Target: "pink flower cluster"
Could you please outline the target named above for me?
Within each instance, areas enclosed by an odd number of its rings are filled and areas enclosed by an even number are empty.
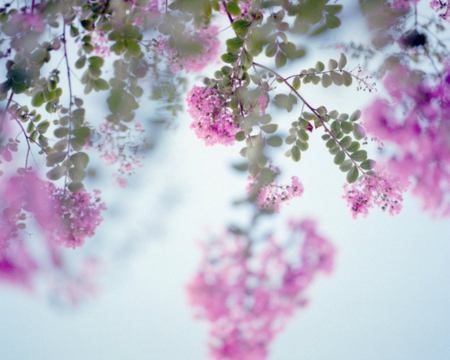
[[[261,185],[259,182],[259,175],[255,177],[248,176],[247,179],[249,182],[246,188],[248,196],[253,195],[257,190],[257,196],[255,202],[255,206],[259,209],[271,209],[278,213],[282,204],[296,197],[300,197],[304,191],[304,187],[296,176],[291,176],[291,185],[279,185],[277,181],[275,181]]]
[[[450,22],[450,4],[448,1],[438,0],[431,0],[430,7],[438,13],[441,18],[448,22]]]
[[[402,179],[414,178],[413,193],[423,199],[425,209],[436,215],[450,216],[450,124],[448,120],[450,116],[450,64],[446,64],[446,70],[437,83],[429,84],[420,74],[412,72],[404,66],[400,66],[392,70],[385,79],[384,84],[390,96],[389,102],[378,97],[365,111],[365,122],[366,129],[380,140],[394,146],[395,153],[389,162],[389,168],[396,172]]]
[[[86,238],[91,237],[95,234],[95,230],[103,220],[100,212],[106,210],[106,205],[100,202],[100,191],[95,189],[93,196],[84,189],[75,194],[63,189],[56,187],[52,182],[46,182],[45,186],[49,197],[49,202],[51,205],[51,213],[35,215],[35,217],[41,227],[48,232],[50,236],[56,244],[74,248],[82,246]]]
[[[198,138],[203,139],[207,146],[218,143],[226,146],[234,144],[235,140],[235,135],[239,130],[239,126],[235,124],[233,115],[228,112],[225,104],[225,100],[218,94],[216,89],[212,88],[203,88],[198,86],[194,86],[187,95],[188,111],[190,115],[194,120],[190,127],[194,130]]]
[[[217,60],[219,53],[219,49],[220,43],[216,35],[219,31],[218,27],[214,26],[195,30],[191,28],[186,29],[185,35],[189,40],[201,45],[202,49],[201,53],[197,54],[191,54],[181,50],[169,44],[168,39],[160,35],[151,42],[158,54],[164,54],[167,58],[167,64],[173,72],[178,72],[181,70],[185,70],[187,74],[191,71],[195,72],[199,72],[212,63]]]
[[[441,18],[450,23],[450,4],[448,1],[438,0],[430,0],[430,8],[437,12]],[[393,8],[400,11],[405,10],[409,10],[411,4],[416,4],[421,0],[394,0],[392,4]]]
[[[100,30],[95,30],[95,31],[88,34],[92,36],[91,44],[92,44],[94,48],[93,53],[100,56],[104,58],[110,57],[109,40],[104,32]]]
[[[380,171],[376,174],[367,174],[359,181],[350,185],[345,184],[344,189],[346,193],[342,198],[346,199],[351,210],[354,220],[360,213],[365,217],[369,214],[369,209],[378,206],[384,211],[388,210],[390,215],[398,214],[402,208],[402,203],[403,199],[402,195],[407,189],[410,184],[388,173],[380,167]]]
[[[76,194],[65,192],[57,187],[52,183],[39,179],[36,174],[29,172],[19,176],[11,176],[3,175],[0,179],[0,281],[29,289],[33,289],[33,280],[38,275],[44,275],[51,280],[52,291],[59,295],[66,294],[72,303],[76,302],[80,299],[82,294],[92,293],[93,284],[87,277],[88,264],[92,264],[92,258],[84,262],[77,276],[78,270],[69,269],[65,266],[63,254],[60,245],[73,248],[81,246],[86,237],[91,237],[102,220],[100,212],[106,209],[104,203],[100,203],[99,191],[94,191],[94,197],[84,190]],[[38,257],[34,253],[35,245],[31,246],[25,241],[25,235],[30,223],[30,218],[34,218],[36,227],[31,227],[42,232],[44,243],[40,248]],[[33,242],[39,241],[40,237],[33,237]]]
[[[8,178],[2,176],[2,190],[1,197],[3,210],[0,219],[1,228],[0,239],[0,249],[7,248],[10,244],[11,239],[17,238],[21,230],[25,228],[25,221],[29,215],[33,216],[40,228],[45,234],[47,239],[58,245],[62,245],[73,248],[81,246],[84,242],[85,238],[93,236],[96,228],[104,220],[100,215],[101,211],[106,210],[105,204],[100,202],[99,191],[95,189],[93,197],[84,189],[75,194],[56,187],[53,183],[39,179],[35,173],[28,173],[23,176]]]
[[[187,289],[190,302],[196,311],[196,317],[207,320],[210,324],[210,335],[209,348],[212,358],[218,360],[232,359],[237,360],[262,360],[268,357],[268,347],[277,333],[281,331],[289,318],[293,316],[296,309],[307,304],[304,293],[319,272],[331,273],[335,251],[330,242],[316,233],[314,221],[293,222],[290,225],[293,241],[283,248],[271,234],[262,242],[254,243],[245,237],[227,233],[215,241],[203,244],[203,259],[201,269],[189,283]]]

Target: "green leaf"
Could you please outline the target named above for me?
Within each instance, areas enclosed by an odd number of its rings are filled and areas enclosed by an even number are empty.
[[[341,165],[340,165],[339,169],[344,172],[345,172],[349,171],[352,167],[353,166],[353,162],[349,159],[345,159]]]
[[[37,127],[37,130],[42,134],[44,134],[48,129],[50,125],[50,122],[48,121],[44,121],[40,123],[39,123]]]
[[[258,118],[258,122],[261,124],[267,124],[271,122],[272,118],[270,114],[266,114],[262,115],[262,116]]]
[[[326,24],[328,28],[333,29],[339,27],[341,24],[341,20],[337,17],[333,15],[327,14],[326,17]]]
[[[247,69],[250,68],[253,62],[253,56],[245,50],[242,53],[241,58],[241,62],[243,66]]]
[[[302,151],[306,151],[309,147],[308,143],[307,142],[303,142],[298,140],[296,142],[296,146]]]
[[[353,131],[354,127],[352,123],[346,121],[342,121],[341,123],[341,127],[342,131],[346,134],[348,134]]]
[[[126,46],[129,53],[134,56],[139,56],[141,53],[141,48],[137,42],[133,40],[125,40],[125,46]]]
[[[341,70],[345,67],[347,63],[347,59],[345,55],[346,54],[340,53],[339,67],[340,71]]]
[[[55,129],[54,133],[55,137],[59,138],[63,138],[65,136],[69,133],[69,129],[67,128],[62,127]]]
[[[332,83],[332,79],[330,75],[326,74],[323,74],[322,76],[321,83],[324,88],[325,88],[329,87]]]
[[[309,136],[307,132],[304,130],[302,129],[298,131],[298,136],[299,140],[303,142],[307,142],[309,140]]]
[[[88,60],[91,66],[96,68],[100,68],[102,67],[104,63],[104,59],[102,57],[96,56],[92,56],[88,58]]]
[[[254,164],[251,164],[249,168],[249,172],[252,177],[256,177],[259,173],[261,170],[261,169],[257,164],[253,163]]]
[[[337,72],[334,72],[334,71],[330,73],[330,76],[332,80],[335,85],[340,86],[344,83],[343,76]]]
[[[35,107],[40,107],[44,102],[44,96],[42,92],[38,92],[33,96],[31,101],[31,105]]]
[[[278,124],[269,124],[261,126],[261,129],[265,132],[271,134],[269,133],[274,133],[278,128]]]
[[[301,152],[299,148],[297,146],[293,146],[291,150],[291,155],[292,159],[296,162],[300,161],[301,157]]]
[[[240,132],[236,133],[235,138],[237,141],[242,141],[246,139],[246,136],[244,131],[238,131]]]
[[[301,82],[298,76],[296,76],[293,81],[292,84],[293,88],[296,90],[300,89],[301,85]]]
[[[100,78],[95,80],[94,79],[93,84],[94,90],[99,91],[103,90],[107,90],[110,88],[109,83],[105,80]]]
[[[47,178],[50,180],[51,180],[55,181],[59,179],[63,176],[65,175],[65,169],[66,168],[59,165],[57,166],[56,166],[46,173]]]
[[[80,182],[85,178],[86,174],[86,173],[83,169],[76,167],[74,167],[69,169],[69,175],[70,179],[74,182]]]
[[[236,37],[234,38],[228,39],[226,42],[227,47],[233,50],[238,50],[242,47],[244,43],[244,39],[238,38],[240,37]]]
[[[352,142],[352,138],[349,136],[345,136],[344,138],[340,140],[340,143],[342,147],[346,149],[350,146]]]
[[[72,155],[71,155],[70,159],[75,167],[82,169],[85,169],[87,166],[89,162],[89,156],[84,152],[78,152]]]
[[[369,159],[364,161],[360,164],[360,166],[361,168],[365,170],[372,170],[375,166],[376,165],[376,161]]]
[[[69,190],[73,193],[77,193],[83,189],[84,187],[84,185],[82,183],[78,182],[72,182],[68,184],[68,186]]]
[[[351,153],[357,151],[360,147],[360,143],[357,141],[352,141],[352,143],[347,148],[347,150]]]
[[[226,63],[235,63],[238,59],[238,55],[237,55],[230,53],[226,53],[221,56],[222,61],[224,61]]]
[[[352,166],[352,167],[348,173],[346,179],[348,183],[353,183],[358,179],[359,173],[358,169],[354,166]]]
[[[266,56],[269,57],[273,57],[277,53],[278,47],[276,43],[274,42],[268,45],[265,51]]]
[[[85,138],[76,137],[71,139],[70,138],[70,143],[72,147],[75,151],[81,151],[84,146],[86,141]]]
[[[266,167],[262,169],[260,173],[260,182],[263,184],[271,183],[275,180],[276,176],[276,173],[272,170]]]
[[[75,67],[78,69],[80,69],[84,67],[86,62],[86,58],[85,56],[81,56],[75,63]]]
[[[334,163],[337,165],[342,165],[344,161],[346,156],[344,151],[340,150],[335,156],[334,159]]]
[[[315,66],[316,71],[320,72],[324,71],[325,67],[325,66],[321,61],[317,61],[317,62]]]
[[[251,25],[251,23],[247,21],[242,19],[238,19],[232,23],[232,27],[238,36],[243,37],[247,34],[248,29]]]
[[[359,162],[361,162],[367,159],[367,152],[364,150],[359,150],[355,152],[350,156],[356,161]]]
[[[348,87],[349,86],[352,84],[352,77],[349,72],[343,71],[342,74],[344,81],[344,85]]]
[[[330,149],[332,149],[336,147],[337,146],[336,141],[332,138],[330,138],[326,143],[326,147]]]
[[[88,138],[90,135],[90,128],[88,127],[79,127],[81,128],[74,129],[72,132],[72,133],[75,137],[82,138]]]
[[[272,136],[266,140],[267,144],[274,147],[278,147],[282,145],[283,141],[281,137],[277,136]]]
[[[233,168],[239,171],[244,171],[248,169],[249,165],[248,161],[243,163],[237,164],[232,164]]]
[[[328,69],[331,70],[336,70],[334,69],[338,68],[338,62],[336,60],[332,59],[330,59],[328,63]]]
[[[286,64],[287,60],[286,54],[285,56],[281,51],[278,51],[275,58],[275,64],[277,68],[281,68],[282,67]]]
[[[237,3],[233,1],[231,1],[226,5],[227,9],[227,10],[230,14],[234,16],[238,16],[241,15],[241,11]]]
[[[361,114],[362,114],[360,110],[357,110],[353,112],[350,117],[350,121],[354,122],[355,121],[359,120],[361,116]]]
[[[341,127],[340,123],[339,121],[335,121],[331,124],[331,128],[330,130],[332,134],[336,136],[340,131]]]
[[[295,142],[297,138],[296,135],[291,135],[285,138],[285,143],[289,145],[294,143]]]
[[[57,163],[59,163],[65,160],[67,154],[64,152],[54,152],[52,153],[51,153],[46,156],[46,160],[49,164],[53,165]]]
[[[366,134],[365,128],[358,124],[354,124],[353,134],[356,139],[359,140],[364,138]]]

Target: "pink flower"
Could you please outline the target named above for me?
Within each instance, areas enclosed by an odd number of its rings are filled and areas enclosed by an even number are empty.
[[[215,241],[203,244],[203,260],[200,270],[188,284],[187,291],[191,305],[194,307],[196,316],[210,321],[210,336],[209,347],[212,358],[218,360],[232,359],[237,360],[262,360],[268,358],[268,347],[275,337],[283,328],[296,309],[306,305],[304,293],[319,272],[329,273],[332,269],[335,250],[331,244],[316,233],[314,221],[291,221],[290,228],[293,232],[289,246],[282,247],[271,234],[262,241],[254,242],[245,237],[227,233]]]
[[[414,194],[422,198],[425,210],[429,210],[434,215],[446,216],[450,215],[450,161],[450,144],[449,140],[450,124],[447,120],[450,116],[450,87],[448,79],[450,78],[450,64],[445,64],[446,70],[439,81],[432,83],[427,82],[420,74],[411,71],[404,66],[400,66],[392,70],[386,77],[384,84],[390,95],[390,101],[379,98],[375,100],[373,104],[366,109],[364,124],[367,130],[387,145],[391,145],[395,155],[389,160],[389,168],[403,179],[414,178],[412,189]]]
[[[194,86],[187,95],[188,111],[190,115],[194,120],[190,127],[196,134],[199,138],[204,140],[207,146],[218,143],[226,146],[234,144],[235,140],[235,135],[239,130],[238,125],[234,123],[234,117],[228,110],[225,104],[225,100],[218,94],[216,89],[212,88],[211,89]]]
[[[254,178],[249,175],[247,179],[249,182],[246,188],[248,196],[254,195],[257,191],[255,206],[259,209],[268,209],[273,210],[277,213],[279,213],[281,206],[284,202],[288,203],[292,198],[299,197],[303,194],[304,188],[303,186],[299,181],[298,177],[294,176],[291,177],[291,185],[279,185],[277,181],[269,183],[260,184],[260,173]],[[270,165],[269,168],[279,175],[279,169]]]
[[[448,22],[450,22],[450,4],[448,1],[436,0],[431,0],[430,7],[434,10],[439,13],[439,16],[443,19]]]
[[[409,185],[409,181],[402,181],[397,177],[395,177],[385,171],[384,168],[380,168],[377,174],[365,174],[361,180],[350,185],[346,184],[344,186],[346,194],[342,197],[346,199],[351,210],[354,220],[360,213],[365,217],[369,214],[369,209],[375,206],[380,207],[383,211],[388,210],[390,215],[398,214],[401,211],[403,198],[402,193],[406,191]]]

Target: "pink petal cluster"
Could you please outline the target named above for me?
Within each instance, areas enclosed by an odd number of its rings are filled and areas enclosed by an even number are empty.
[[[38,275],[43,276],[50,281],[52,290],[55,295],[67,297],[73,303],[79,301],[82,295],[92,293],[94,286],[88,276],[88,265],[92,263],[92,259],[84,260],[80,269],[76,269],[72,258],[70,269],[65,264],[64,257],[60,245],[73,248],[82,245],[85,238],[93,235],[96,228],[102,220],[100,212],[105,209],[105,205],[100,203],[99,192],[95,190],[93,196],[83,190],[77,194],[69,193],[57,188],[54,184],[40,179],[35,173],[29,172],[19,176],[12,176],[4,175],[0,177],[0,281],[9,284],[32,290],[34,281]],[[43,236],[43,243],[37,244],[42,238],[38,236],[33,236],[33,245],[25,241],[31,218],[34,218],[36,226],[30,231],[39,230]],[[39,254],[35,254],[35,249],[39,249]]]
[[[46,182],[45,186],[49,197],[49,203],[51,207],[51,212],[37,215],[35,212],[35,217],[40,226],[45,230],[56,244],[72,248],[81,247],[84,243],[85,239],[94,235],[96,229],[101,223],[103,219],[100,212],[106,210],[106,205],[100,202],[100,190],[94,190],[93,196],[84,189],[75,194],[69,191],[56,187],[52,182]],[[54,220],[49,216],[53,216]]]
[[[365,174],[362,179],[357,182],[350,185],[346,184],[343,186],[346,194],[342,197],[347,200],[348,205],[351,209],[353,218],[356,219],[360,213],[365,217],[369,214],[369,209],[378,206],[384,211],[388,211],[390,215],[398,214],[402,208],[402,203],[403,199],[402,195],[407,189],[410,183],[401,179],[390,174],[382,168],[375,174]]]
[[[88,34],[92,36],[91,44],[92,44],[94,48],[93,53],[100,56],[104,58],[110,57],[109,40],[105,33],[103,31],[99,30],[95,30],[95,31]]]
[[[84,189],[75,194],[56,187],[53,183],[41,180],[35,173],[28,173],[24,175],[8,178],[2,177],[2,190],[1,197],[3,210],[0,219],[1,228],[0,243],[0,249],[8,247],[11,240],[17,237],[20,231],[24,228],[27,217],[32,216],[46,236],[50,240],[55,244],[73,248],[81,246],[84,242],[85,238],[93,236],[97,227],[103,220],[100,213],[107,208],[104,203],[100,203],[100,191],[94,189],[94,197]]]
[[[227,111],[225,101],[215,88],[203,88],[195,85],[190,91],[187,96],[188,112],[194,120],[189,128],[194,130],[198,138],[203,139],[207,146],[214,145],[218,143],[226,146],[234,144],[235,140],[235,135],[239,130],[239,126],[234,123],[234,118],[232,114]]]
[[[216,36],[219,32],[219,28],[215,26],[208,26],[210,27],[193,30],[193,28],[187,28],[184,35],[189,39],[194,42],[201,45],[202,49],[201,53],[197,54],[191,54],[181,51],[169,43],[168,39],[160,35],[151,42],[158,54],[164,54],[167,58],[167,64],[174,73],[178,72],[181,70],[185,70],[187,74],[191,71],[195,72],[199,72],[209,65],[213,63],[218,59],[220,42]]]
[[[39,269],[37,262],[29,252],[22,239],[15,239],[14,243],[8,245],[8,249],[0,249],[0,282],[4,282],[14,286],[21,287],[31,290],[33,287],[33,279]]]
[[[271,209],[278,213],[279,213],[282,204],[296,197],[300,197],[304,191],[304,187],[296,176],[291,176],[291,185],[279,185],[277,181],[260,185],[259,182],[259,176],[254,177],[248,176],[247,180],[249,181],[246,189],[249,196],[253,194],[256,190],[258,191],[255,206],[259,209]]]
[[[402,66],[393,69],[386,77],[384,84],[390,96],[390,102],[379,98],[375,100],[373,104],[366,109],[364,122],[366,129],[381,141],[394,146],[394,155],[389,162],[389,168],[394,169],[395,173],[405,179],[414,177],[413,193],[423,199],[425,209],[436,215],[450,216],[450,124],[448,120],[450,116],[450,64],[446,64],[446,71],[436,83],[430,84],[419,75]]]
[[[186,287],[191,305],[195,308],[197,318],[206,319],[210,324],[210,334],[209,349],[212,358],[218,360],[232,359],[237,360],[262,360],[268,358],[268,348],[276,334],[280,332],[298,307],[305,306],[307,302],[304,293],[319,272],[329,273],[332,269],[335,250],[329,242],[316,233],[315,226],[311,220],[290,223],[294,241],[287,247],[280,246],[272,235],[268,236],[264,242],[253,243],[246,237],[227,233],[215,241],[203,244],[203,258],[201,269]]]
[[[430,7],[438,13],[441,18],[448,22],[450,22],[450,4],[448,1],[438,0],[431,0]]]

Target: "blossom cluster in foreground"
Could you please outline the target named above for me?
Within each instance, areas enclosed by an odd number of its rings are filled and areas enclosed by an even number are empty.
[[[436,215],[450,216],[450,200],[446,194],[450,193],[450,143],[449,139],[450,127],[450,64],[446,64],[447,71],[443,75],[436,83],[429,83],[420,76],[404,66],[399,66],[391,70],[385,79],[384,84],[390,96],[390,101],[378,98],[366,109],[364,122],[367,130],[385,144],[394,146],[395,154],[389,161],[389,169],[406,181],[410,177],[414,179],[412,189],[414,194],[423,199],[425,209]]]
[[[202,244],[203,252],[203,260],[200,270],[188,284],[187,289],[190,302],[195,309],[197,317],[207,320],[210,324],[210,336],[209,347],[212,358],[219,360],[229,359],[238,360],[262,360],[267,358],[269,345],[283,328],[296,309],[307,304],[304,293],[319,272],[331,273],[335,250],[331,243],[317,233],[314,221],[290,221],[291,241],[283,247],[271,234],[261,243],[251,242],[247,237],[226,233],[215,241]]]
[[[233,115],[229,113],[225,105],[225,101],[214,88],[203,88],[198,86],[194,86],[187,95],[188,110],[189,114],[194,120],[189,128],[194,130],[198,138],[203,139],[206,145],[213,145],[217,143],[224,145],[232,145],[235,141],[235,135],[239,130],[239,126],[235,124]]]

